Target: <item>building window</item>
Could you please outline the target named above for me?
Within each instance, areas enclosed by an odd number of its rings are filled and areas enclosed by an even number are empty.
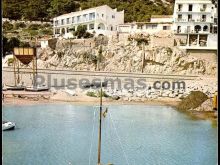
[[[204,22],[206,21],[206,15],[202,15],[202,17],[201,21]]]
[[[102,17],[104,17],[104,14],[102,14]]]
[[[157,25],[152,25],[152,29],[157,29]]]
[[[115,15],[112,15],[113,20],[115,17]]]
[[[89,30],[93,30],[94,28],[94,24],[89,24]]]
[[[95,13],[90,13],[89,16],[89,20],[94,20],[95,18]]]
[[[179,4],[178,7],[178,11],[182,11],[182,4]]]
[[[72,23],[76,22],[75,21],[75,17],[72,17]]]
[[[142,29],[143,26],[141,25],[137,25],[137,29]]]
[[[170,30],[170,26],[163,26],[163,30]]]
[[[55,26],[59,25],[58,24],[58,20],[55,21]]]
[[[206,24],[203,28],[204,33],[205,32],[208,32],[208,26]]]
[[[214,19],[214,24],[217,24],[217,20],[219,19],[215,18]]]
[[[70,18],[66,18],[68,19],[66,20],[68,25],[70,22]]]
[[[67,26],[66,32],[69,33],[69,28]]]
[[[207,5],[205,4],[203,4],[201,10],[199,11],[206,11]]]
[[[77,16],[77,22],[80,22],[81,20],[81,16]]]
[[[61,20],[61,25],[64,25],[64,19]]]
[[[177,33],[180,33],[181,31],[181,26],[178,26],[177,29]]]
[[[197,32],[201,31],[201,26],[200,25],[196,25],[195,28],[196,33],[199,33]]]
[[[83,21],[87,21],[87,14],[84,14],[83,17]]]
[[[191,26],[187,26],[187,33],[190,33],[191,29]]]
[[[188,21],[192,21],[192,15],[190,13],[188,16]]]
[[[55,34],[60,34],[60,29],[55,29]]]
[[[178,18],[177,21],[181,21],[182,19],[182,15],[180,14],[178,14]]]
[[[188,11],[192,11],[193,9],[193,5],[191,4],[189,4]]]
[[[216,35],[218,31],[218,27],[216,26],[213,27],[214,30],[213,30]]]

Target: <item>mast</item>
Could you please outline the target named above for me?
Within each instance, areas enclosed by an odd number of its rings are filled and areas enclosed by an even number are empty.
[[[14,84],[15,82],[15,86],[17,86],[16,73],[16,63],[15,54],[13,58],[15,60],[13,61],[14,67],[14,82],[15,80]]]
[[[98,142],[98,165],[101,165],[101,131],[102,117],[102,80],[101,82],[100,97],[100,106],[99,121],[99,127]]]
[[[36,71],[35,84],[37,88],[37,76],[38,72],[37,68],[38,70],[37,65],[37,48],[36,46],[34,52],[35,50],[35,56],[36,64],[35,62],[36,67]]]

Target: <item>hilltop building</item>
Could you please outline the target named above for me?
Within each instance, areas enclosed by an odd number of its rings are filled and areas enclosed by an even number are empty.
[[[130,34],[142,33],[143,34],[150,34],[157,33],[161,31],[167,31],[172,30],[173,16],[171,15],[152,15],[151,18],[150,22],[137,22],[122,24],[118,25],[118,31],[119,33]]]
[[[96,35],[112,35],[117,33],[117,25],[122,24],[124,24],[124,11],[117,11],[117,9],[113,9],[106,5],[88,9],[70,13],[58,16],[53,19],[54,34],[55,38],[63,34],[64,38],[69,38],[73,37],[72,31],[75,31],[77,28],[77,26],[82,25],[86,26],[88,32],[92,33]],[[70,29],[72,29],[71,33]]]
[[[211,0],[176,0],[175,3],[173,16],[174,24],[173,22],[173,27],[174,33],[178,42],[179,46],[185,49],[202,49],[213,50],[217,49],[217,11],[214,5],[215,4],[212,4]]]

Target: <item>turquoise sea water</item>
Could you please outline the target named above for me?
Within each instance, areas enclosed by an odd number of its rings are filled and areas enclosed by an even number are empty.
[[[160,106],[128,105],[115,105],[110,107],[107,116],[103,119],[102,146],[101,159],[103,164],[112,163],[115,165],[217,165],[217,128],[213,128],[209,121],[195,120],[191,120],[185,115],[176,111],[172,107]],[[3,153],[2,157],[4,165],[97,165],[97,159],[98,120],[98,108],[90,106],[80,106],[64,104],[54,105],[15,106],[3,106],[3,119],[5,119],[16,122],[17,126],[16,130],[3,132]]]

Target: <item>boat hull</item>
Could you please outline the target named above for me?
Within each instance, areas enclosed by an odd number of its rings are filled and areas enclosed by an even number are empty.
[[[6,88],[4,89],[9,90],[24,90],[26,88],[23,86],[6,86]]]
[[[2,130],[4,131],[9,130],[13,130],[15,127],[15,123],[9,122],[5,122],[7,123],[2,124]]]
[[[31,87],[27,87],[26,89],[25,87],[25,91],[37,92],[40,91],[48,91],[50,89],[46,87],[35,88]]]

